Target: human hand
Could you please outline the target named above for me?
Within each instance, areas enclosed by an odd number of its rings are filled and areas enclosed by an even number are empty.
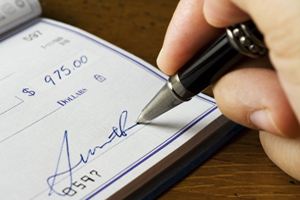
[[[172,75],[200,49],[220,33],[220,28],[245,21],[251,17],[263,35],[266,44],[269,50],[269,57],[257,60],[252,59],[240,64],[238,68],[225,75],[213,85],[213,92],[218,105],[223,114],[234,121],[247,127],[260,130],[260,139],[265,151],[272,161],[288,174],[300,180],[300,107],[300,10],[300,1],[296,0],[285,1],[275,0],[254,0],[250,1],[244,0],[181,0],[175,12],[168,28],[163,46],[157,60],[158,67],[167,75]]]

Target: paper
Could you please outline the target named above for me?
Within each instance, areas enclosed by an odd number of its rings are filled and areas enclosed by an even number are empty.
[[[15,1],[9,0],[0,0],[0,35],[5,32],[6,32],[11,29],[16,27],[21,24],[37,16],[41,13],[41,9],[39,4],[37,0],[13,0]]]
[[[202,128],[220,115],[215,102],[210,98],[201,95],[161,116],[148,125],[135,125],[135,121],[143,108],[164,84],[167,77],[150,65],[130,54],[114,46],[91,35],[67,25],[45,19],[41,19],[24,30],[2,41],[0,45],[1,59],[0,78],[1,98],[0,113],[0,153],[1,164],[0,171],[1,181],[0,194],[7,199],[62,199],[70,196],[74,199],[87,199],[96,195],[101,199],[105,199],[146,171],[194,136]],[[38,36],[30,40],[23,39],[27,36],[34,33]]]

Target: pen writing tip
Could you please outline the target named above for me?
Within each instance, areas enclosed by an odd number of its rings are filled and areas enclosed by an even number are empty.
[[[136,124],[141,124],[147,122],[147,120],[142,116],[144,115],[140,115],[136,121]]]

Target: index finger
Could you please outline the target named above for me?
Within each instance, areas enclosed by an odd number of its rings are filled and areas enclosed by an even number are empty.
[[[214,28],[207,23],[204,17],[203,10],[203,0],[181,0],[178,5],[170,23],[166,34],[162,49],[158,57],[157,62],[159,68],[165,73],[169,75],[172,75],[183,65],[200,49],[204,46],[219,34],[220,30]]]

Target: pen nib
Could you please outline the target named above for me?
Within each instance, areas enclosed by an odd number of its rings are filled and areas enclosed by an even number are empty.
[[[136,121],[136,124],[141,124],[147,122],[147,121],[143,116],[142,114],[141,114]]]
[[[169,88],[167,84],[165,84],[162,88],[143,110],[136,122],[137,124],[144,123],[150,121],[155,118],[170,110],[185,101],[183,101],[175,97],[171,90]]]

